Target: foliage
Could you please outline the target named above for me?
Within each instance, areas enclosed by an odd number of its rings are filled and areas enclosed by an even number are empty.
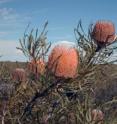
[[[33,28],[29,34],[26,34],[27,28],[28,30],[29,24],[28,27],[27,26],[26,30],[22,39],[19,40],[21,47],[17,47],[17,49],[21,50],[24,54],[25,56],[32,60],[33,58],[33,60],[37,60],[43,57],[44,60],[45,56],[49,49],[51,44],[46,42],[47,38],[46,34],[47,36],[47,33],[46,28],[48,24],[48,22],[46,22],[42,31],[39,36],[38,33],[39,32],[37,28],[36,30],[35,35],[35,37],[33,33],[34,33],[34,29]]]

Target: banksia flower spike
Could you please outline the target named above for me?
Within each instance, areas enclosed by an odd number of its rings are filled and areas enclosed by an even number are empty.
[[[38,75],[39,74],[43,74],[45,70],[45,64],[43,60],[40,59],[36,61],[32,60],[32,61],[28,63],[28,67],[29,71],[33,73]]]
[[[77,74],[77,68],[79,63],[78,62],[78,51],[71,45],[70,45],[69,41],[67,44],[63,42],[64,43],[61,43],[57,45],[53,48],[49,57],[48,66],[49,69],[54,73],[55,73],[55,76],[59,77],[70,78],[74,78]]]
[[[15,68],[17,69],[13,70],[12,75],[12,79],[16,81],[26,81],[26,71],[22,68]]]
[[[98,122],[98,124],[102,124],[102,123],[104,119],[104,115],[102,111],[98,109],[93,109],[91,115],[92,113],[92,119],[94,122]]]
[[[93,28],[91,35],[92,39],[94,39],[96,42],[98,46],[99,51],[103,46],[110,44],[114,41],[115,41],[116,38],[115,33],[115,27],[113,23],[109,21],[97,21]]]

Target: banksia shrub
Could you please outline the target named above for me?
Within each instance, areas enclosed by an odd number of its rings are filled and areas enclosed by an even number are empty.
[[[51,71],[58,77],[73,78],[77,75],[77,70],[79,62],[78,61],[78,51],[72,46],[68,44],[70,44],[69,41],[66,45],[66,43],[62,43],[58,45],[55,46],[52,50],[50,56],[49,54],[48,67],[50,70]]]
[[[114,41],[115,37],[115,27],[113,23],[108,21],[97,21],[95,25],[94,26],[92,33],[92,38],[96,41],[100,43],[112,43]]]
[[[17,111],[12,113],[12,111],[10,112],[14,118],[19,117],[16,121],[18,123],[43,123],[54,124],[58,123],[89,124],[97,124],[97,120],[98,121],[102,120],[102,114],[100,111],[104,109],[104,105],[97,105],[94,98],[96,94],[95,89],[97,85],[95,84],[96,80],[97,71],[100,64],[106,64],[113,63],[113,61],[109,62],[106,60],[110,58],[112,53],[111,49],[112,50],[117,48],[112,48],[109,50],[105,47],[99,52],[95,52],[98,42],[93,41],[97,39],[92,39],[90,29],[87,36],[84,32],[80,22],[77,27],[74,31],[76,38],[76,42],[75,46],[65,42],[54,46],[49,55],[49,56],[45,72],[42,76],[39,76],[39,80],[36,79],[30,83],[27,83],[26,89],[19,87],[13,98],[18,99],[18,103],[15,102],[13,105],[15,104],[19,107],[15,107]],[[45,41],[46,37],[45,27],[44,29],[38,38],[36,32],[36,37],[34,37],[32,32],[28,35],[24,35],[23,39],[19,41],[21,46],[19,49],[29,58],[29,70],[35,73],[39,72],[40,74],[41,69],[38,70],[38,65],[42,67],[41,64],[44,66],[45,58],[48,54],[47,53],[50,45]],[[100,108],[102,109],[99,111],[92,109],[94,108]],[[40,62],[42,59],[42,63]],[[31,83],[36,82],[38,83]],[[43,73],[43,67],[42,70]],[[106,117],[103,118],[106,119]]]
[[[16,81],[26,81],[26,71],[22,68],[15,68],[17,69],[13,70],[12,75],[12,79]]]

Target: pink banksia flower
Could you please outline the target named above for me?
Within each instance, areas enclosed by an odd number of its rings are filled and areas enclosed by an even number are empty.
[[[13,70],[12,75],[12,79],[16,81],[26,81],[26,71],[22,68],[15,68],[17,69]]]
[[[92,120],[95,122],[100,122],[97,124],[102,124],[103,120],[104,120],[104,116],[103,112],[99,109],[93,109],[91,115],[92,113]]]
[[[91,35],[94,40],[101,43],[112,43],[115,39],[115,27],[113,23],[109,21],[97,21],[93,28],[92,33]]]
[[[48,68],[54,73],[55,73],[55,76],[59,77],[70,78],[74,78],[77,74],[77,70],[79,62],[78,61],[78,51],[73,46],[68,43],[70,42],[64,43],[64,42],[57,45],[55,45],[55,46],[52,50],[49,56],[48,64]]]
[[[45,70],[45,65],[44,61],[40,59],[41,60],[33,61],[35,60],[30,60],[32,61],[28,63],[28,67],[29,71],[35,74],[37,75],[35,76],[39,76],[39,74],[43,74]]]

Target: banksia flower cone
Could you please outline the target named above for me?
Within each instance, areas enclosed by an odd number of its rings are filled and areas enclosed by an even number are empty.
[[[41,60],[34,61],[33,59],[32,61],[28,63],[28,67],[29,71],[37,75],[38,77],[39,74],[43,74],[45,70],[45,65],[44,61],[40,59]]]
[[[48,66],[48,67],[50,70],[51,71],[55,74],[55,76],[59,77],[70,78],[74,78],[76,76],[77,72],[77,68],[79,63],[78,62],[78,52],[73,46],[66,44],[62,43],[62,44],[57,45],[53,48],[49,57]]]
[[[93,39],[98,42],[103,43],[112,43],[114,41],[115,37],[115,29],[114,24],[108,21],[98,21],[94,26],[92,33],[93,34],[91,34]]]
[[[13,70],[12,75],[12,79],[16,81],[26,81],[26,71],[22,68],[15,68],[17,69]]]
[[[93,109],[92,112],[92,118],[94,122],[99,122],[99,124],[102,124],[102,122],[104,119],[104,115],[102,111],[97,109]]]

